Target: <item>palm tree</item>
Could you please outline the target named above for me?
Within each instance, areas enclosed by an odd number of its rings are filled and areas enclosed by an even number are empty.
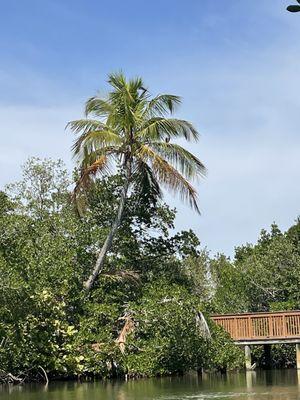
[[[153,195],[158,199],[162,194],[160,184],[169,190],[180,194],[183,200],[187,200],[192,208],[199,212],[197,201],[197,193],[188,180],[205,175],[205,167],[199,159],[179,144],[173,143],[173,139],[183,138],[189,141],[198,139],[198,133],[191,123],[184,120],[166,117],[167,114],[172,114],[176,107],[181,101],[178,96],[164,94],[152,97],[145,87],[141,78],[127,80],[122,73],[109,75],[108,82],[112,89],[105,98],[99,97],[92,97],[86,102],[85,109],[86,118],[69,122],[67,126],[77,135],[72,150],[79,164],[80,174],[74,192],[76,198],[83,193],[91,181],[97,176],[110,174],[114,172],[114,165],[120,170],[124,178],[118,206],[118,210],[107,237],[101,249],[97,255],[96,263],[92,272],[84,285],[88,292],[91,288],[100,272],[101,273],[106,255],[111,248],[115,236],[121,223],[127,196],[133,188],[139,191]]]

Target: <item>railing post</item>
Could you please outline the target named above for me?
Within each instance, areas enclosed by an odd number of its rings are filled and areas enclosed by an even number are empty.
[[[273,337],[274,336],[273,329],[273,325],[272,316],[268,316],[269,333],[269,337]]]
[[[252,338],[253,336],[252,321],[250,316],[248,316],[248,326],[249,338]]]
[[[235,338],[235,339],[239,339],[238,334],[237,319],[238,318],[234,317],[234,324],[235,336],[234,334]]]
[[[286,321],[286,319],[284,313],[282,317],[283,325],[283,336],[285,337],[287,336]]]

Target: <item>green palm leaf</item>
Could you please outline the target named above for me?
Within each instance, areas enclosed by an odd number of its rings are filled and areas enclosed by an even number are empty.
[[[101,117],[105,118],[113,111],[113,107],[112,106],[109,102],[108,100],[99,98],[100,97],[92,97],[86,102],[85,109],[85,116],[92,115],[102,118]]]
[[[66,128],[70,128],[73,133],[75,134],[84,133],[94,130],[98,130],[105,129],[107,125],[97,120],[87,119],[80,119],[78,120],[70,121],[66,126]]]
[[[181,101],[181,99],[179,96],[163,94],[155,97],[151,100],[149,101],[148,106],[146,110],[151,116],[162,116],[166,115],[167,112],[173,113],[178,105],[180,105]]]
[[[148,145],[161,156],[169,162],[176,168],[179,169],[182,174],[190,179],[196,176],[200,176],[204,177],[206,173],[206,169],[203,163],[195,156],[190,152],[178,144],[162,142],[152,142]]]
[[[197,141],[199,137],[197,130],[193,126],[192,124],[187,121],[178,119],[165,118],[161,117],[156,117],[149,120],[144,124],[137,133],[137,137],[143,140],[163,140],[173,138],[178,138],[182,137],[189,141],[189,140],[193,140]]]
[[[142,196],[148,197],[149,195],[153,199],[162,199],[162,192],[160,188],[159,184],[150,166],[142,160],[138,160],[134,174],[134,179],[137,190],[140,194]]]

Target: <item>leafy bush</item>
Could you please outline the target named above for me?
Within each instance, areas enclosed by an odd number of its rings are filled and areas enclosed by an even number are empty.
[[[207,282],[198,290],[202,280],[201,265],[207,267],[209,261],[207,251],[199,252],[199,240],[192,231],[180,232],[172,236],[169,231],[174,225],[175,211],[164,204],[152,202],[132,193],[127,203],[123,222],[103,270],[89,296],[83,291],[83,282],[94,264],[97,249],[104,239],[115,211],[121,177],[116,176],[96,182],[89,194],[89,205],[84,216],[80,217],[73,206],[69,190],[70,182],[61,162],[34,159],[26,163],[23,180],[8,187],[6,193],[0,193],[0,362],[1,370],[16,374],[30,370],[33,374],[41,365],[51,377],[96,376],[102,377],[123,376],[144,376],[180,373],[192,369],[208,368],[219,369],[236,367],[239,363],[239,353],[222,331],[212,327],[213,340],[205,340],[196,318],[198,311],[204,309],[208,293]],[[126,333],[125,322],[131,320],[131,329]],[[125,332],[125,344],[119,337]]]

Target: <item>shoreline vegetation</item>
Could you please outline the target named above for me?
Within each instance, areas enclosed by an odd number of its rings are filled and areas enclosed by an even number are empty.
[[[243,368],[243,352],[231,340],[228,334],[210,320],[209,315],[255,311],[299,309],[300,263],[300,219],[285,233],[273,223],[270,232],[263,230],[256,244],[237,247],[232,260],[222,254],[212,257],[207,249],[201,247],[199,238],[190,230],[174,233],[176,210],[163,202],[162,188],[172,191],[198,212],[197,194],[190,181],[205,175],[205,167],[197,157],[176,143],[176,139],[197,140],[198,134],[190,122],[169,117],[180,103],[180,97],[171,95],[150,96],[141,79],[128,80],[121,74],[111,74],[108,79],[112,89],[106,98],[92,97],[86,104],[86,118],[70,122],[68,126],[75,134],[73,153],[78,165],[71,176],[61,160],[31,158],[24,164],[21,181],[9,184],[0,194],[0,382],[19,383],[32,380],[132,378],[181,374],[191,370],[225,371]],[[293,346],[277,345],[272,347],[273,367],[294,367]],[[263,348],[257,347],[253,353],[253,361],[260,367],[266,366]],[[202,314],[208,323],[209,334],[203,323]]]
[[[96,180],[88,195],[89,209],[81,218],[71,200],[72,182],[61,161],[34,159],[28,160],[23,168],[23,180],[10,185],[0,195],[0,268],[1,272],[0,295],[0,339],[1,380],[18,383],[19,379],[27,381],[38,379],[45,383],[43,368],[49,379],[86,379],[129,378],[181,374],[189,370],[206,370],[223,371],[243,368],[243,352],[233,344],[227,334],[210,321],[209,315],[216,313],[295,309],[299,308],[299,288],[300,226],[299,220],[286,232],[282,232],[273,224],[270,232],[263,230],[256,245],[247,244],[236,249],[235,258],[231,260],[221,254],[211,258],[206,249],[201,249],[198,238],[191,230],[171,234],[176,212],[163,203],[150,204],[133,193],[128,201],[122,226],[106,261],[105,271],[88,297],[81,286],[95,260],[94,242],[107,234],[107,226],[115,212],[122,176],[118,175]],[[272,349],[273,367],[294,367],[294,346],[275,345]],[[200,310],[207,320],[212,338],[205,338],[196,317]],[[256,347],[252,358],[260,368],[265,365],[263,348]]]
[[[226,334],[216,327],[210,326],[213,339],[206,339],[197,317],[199,311],[203,309],[201,297],[195,292],[206,288],[193,287],[194,265],[185,264],[186,260],[202,260],[205,267],[208,253],[199,249],[199,242],[192,231],[176,233],[172,237],[169,231],[173,226],[176,211],[161,203],[149,205],[133,194],[128,201],[122,229],[108,258],[105,272],[88,298],[81,285],[95,260],[94,244],[97,237],[106,236],[108,222],[115,211],[121,176],[116,176],[96,181],[89,195],[89,211],[81,218],[71,200],[70,181],[61,161],[31,159],[23,166],[23,181],[8,186],[0,195],[1,249],[0,267],[2,279],[0,284],[1,342],[0,352],[2,380],[14,381],[44,378],[40,366],[45,370],[50,380],[54,378],[129,377],[160,375],[179,373],[192,369],[201,369],[204,365],[216,367],[222,364],[238,365],[236,355],[240,353],[231,343]],[[208,358],[209,351],[215,353]]]

